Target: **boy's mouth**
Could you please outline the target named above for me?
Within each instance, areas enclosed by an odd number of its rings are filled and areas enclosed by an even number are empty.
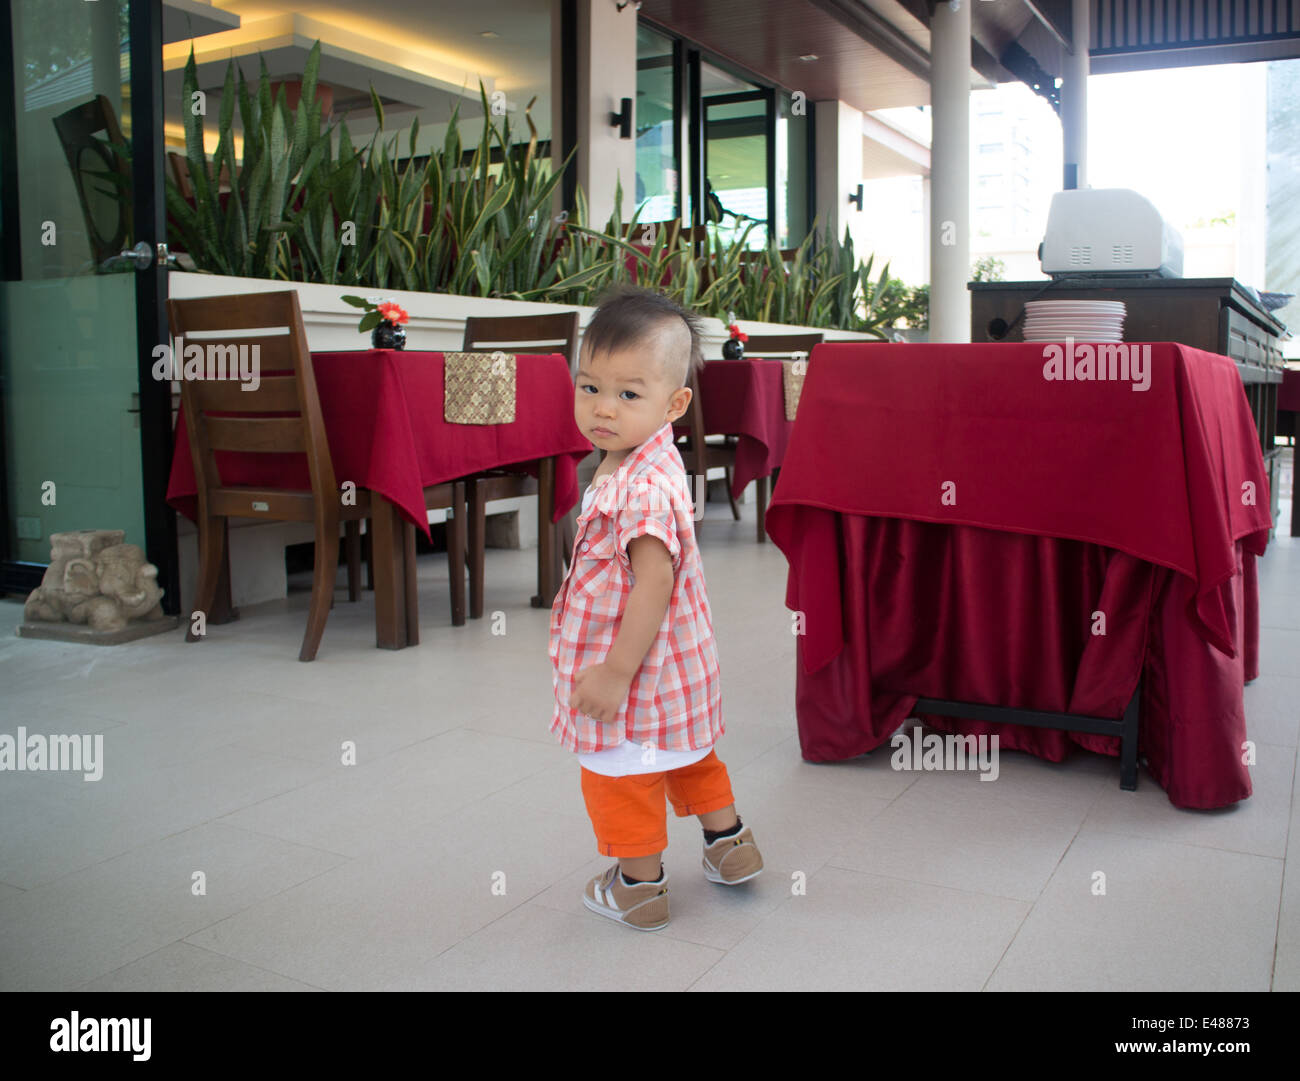
[[[600,426],[593,428],[591,431],[595,434],[601,437],[609,437],[616,434],[611,430]]]

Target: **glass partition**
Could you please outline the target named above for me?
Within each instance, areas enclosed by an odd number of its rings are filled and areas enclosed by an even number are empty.
[[[0,240],[17,253],[18,279],[0,282],[0,384],[3,388],[8,558],[33,563],[48,563],[52,533],[92,528],[125,530],[126,542],[145,546],[138,398],[135,271],[132,263],[114,257],[132,242],[131,206],[128,0],[21,0],[10,5],[14,74],[13,99],[17,146],[18,233]]]

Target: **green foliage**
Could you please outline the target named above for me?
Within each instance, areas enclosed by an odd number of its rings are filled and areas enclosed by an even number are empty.
[[[202,272],[589,306],[611,284],[631,280],[660,290],[691,310],[721,318],[733,310],[738,319],[850,330],[882,336],[898,319],[913,317],[913,299],[901,282],[858,261],[851,237],[821,243],[819,222],[791,257],[784,259],[773,241],[761,252],[747,252],[752,222],[733,241],[723,241],[712,225],[698,255],[681,231],[658,223],[622,222],[622,184],[615,193],[614,212],[602,229],[591,226],[586,195],[578,185],[573,214],[552,215],[554,192],[574,153],[557,169],[537,153],[538,135],[529,103],[524,112],[530,139],[516,145],[507,115],[499,127],[484,88],[479,86],[486,123],[466,166],[455,109],[441,147],[418,157],[418,117],[404,133],[385,133],[382,105],[371,88],[378,128],[365,145],[355,145],[345,120],[323,127],[316,86],[320,52],[318,42],[304,67],[302,92],[296,109],[289,110],[283,88],[273,97],[265,64],[253,89],[231,61],[222,92],[217,146],[210,163],[203,149],[203,116],[185,115],[186,151],[193,197],[187,199],[168,176],[169,243],[189,253]],[[183,76],[187,101],[198,88],[193,51]],[[243,139],[242,161],[236,161],[235,106]],[[224,169],[230,191],[218,193]]]
[[[993,256],[987,256],[976,261],[971,269],[971,280],[977,282],[992,282],[1005,280],[1005,265],[1003,261]]]

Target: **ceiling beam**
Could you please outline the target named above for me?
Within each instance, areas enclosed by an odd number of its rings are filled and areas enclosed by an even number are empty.
[[[1068,52],[1073,53],[1072,32],[1071,24],[1073,0],[1024,0],[1027,7],[1053,38]]]
[[[971,67],[987,80],[995,84],[1008,80],[1011,73],[1007,72],[995,56],[972,35],[971,44]],[[933,8],[933,0],[898,0],[899,4],[929,30]]]
[[[913,74],[929,82],[931,63],[929,54],[882,17],[856,0],[809,0],[813,5],[826,12],[861,38]]]

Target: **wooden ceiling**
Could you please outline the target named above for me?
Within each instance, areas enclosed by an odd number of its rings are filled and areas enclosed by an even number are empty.
[[[929,83],[862,38],[823,6],[808,0],[643,0],[639,16],[693,41],[717,56],[791,91],[803,90],[810,101],[838,99],[864,111],[929,103]],[[928,30],[894,0],[886,0],[890,23],[903,28],[899,35],[924,42],[923,51],[928,51]],[[800,61],[800,55],[816,54],[816,61]]]
[[[863,112],[929,104],[929,7],[925,0],[644,0],[638,15],[788,90],[805,90],[810,100],[842,100]],[[976,3],[972,11],[972,88],[985,87],[1014,78],[995,59],[1037,20],[1028,0],[1008,0],[997,3]],[[1034,0],[1039,9],[1060,0]],[[799,60],[806,53],[819,57],[813,62]]]

